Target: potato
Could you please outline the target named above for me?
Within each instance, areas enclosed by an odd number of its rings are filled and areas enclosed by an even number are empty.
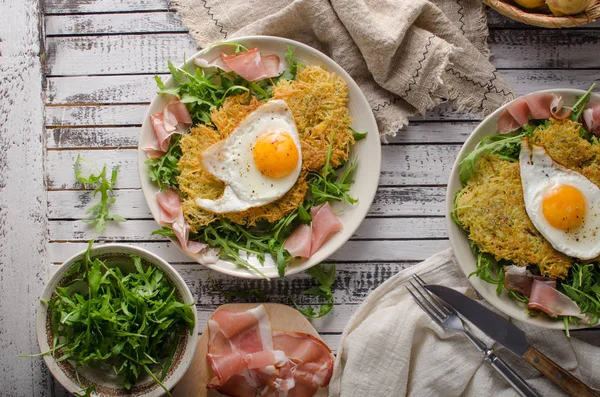
[[[545,0],[514,0],[517,4],[525,8],[530,9],[539,8],[544,6],[546,2]]]
[[[546,2],[552,13],[557,16],[572,15],[577,14],[583,12],[587,9],[591,2],[591,0],[547,0]]]

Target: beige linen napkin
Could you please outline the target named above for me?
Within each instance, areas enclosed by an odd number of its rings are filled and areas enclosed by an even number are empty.
[[[248,35],[268,35],[284,37],[305,43],[325,53],[343,67],[359,85],[369,102],[376,117],[382,135],[395,134],[397,130],[408,123],[408,117],[421,113],[444,101],[448,101],[457,109],[479,114],[487,114],[514,97],[513,91],[498,74],[488,59],[486,19],[482,3],[478,0],[223,0],[171,0],[174,6],[200,47],[223,40]]]
[[[487,363],[483,362],[483,356],[461,333],[445,331],[432,321],[413,300],[405,286],[413,274],[419,274],[426,282],[451,286],[474,296],[467,280],[454,263],[452,251],[448,249],[415,266],[396,274],[370,294],[350,320],[342,337],[330,386],[330,397],[449,396],[514,396],[519,394]],[[592,387],[600,390],[600,378],[597,373],[600,363],[600,348],[581,341],[572,336],[569,340],[563,332],[549,330],[514,321],[516,325],[523,330],[532,345]],[[566,395],[525,362],[500,346],[496,353],[503,358],[543,396],[561,396]],[[493,342],[477,329],[470,327],[489,347]]]

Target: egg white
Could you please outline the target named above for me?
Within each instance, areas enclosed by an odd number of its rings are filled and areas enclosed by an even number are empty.
[[[271,100],[250,113],[238,126],[227,139],[220,141],[206,149],[202,154],[202,161],[205,169],[218,179],[226,183],[224,194],[217,200],[196,199],[196,204],[203,209],[216,213],[222,213],[242,211],[270,203],[281,197],[293,187],[297,180],[301,170],[302,161],[301,148],[299,137],[292,113],[285,101],[281,100]],[[253,154],[253,148],[258,138],[268,132],[278,132],[285,133],[291,136],[298,150],[299,157],[295,169],[289,174],[281,178],[273,178],[263,175],[255,164]]]
[[[600,188],[585,177],[554,162],[543,147],[535,145],[530,149],[528,140],[524,139],[521,146],[520,159],[520,172],[526,210],[529,217],[536,228],[555,249],[569,256],[585,260],[591,259],[600,255]],[[561,230],[554,227],[546,220],[542,209],[543,199],[549,191],[560,185],[570,185],[579,190],[585,196],[586,206],[584,219],[581,225],[575,229]]]

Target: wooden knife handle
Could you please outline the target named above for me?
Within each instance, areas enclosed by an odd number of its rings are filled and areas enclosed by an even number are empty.
[[[564,369],[533,347],[529,347],[522,357],[540,372],[559,386],[570,395],[576,397],[600,397],[600,395]]]

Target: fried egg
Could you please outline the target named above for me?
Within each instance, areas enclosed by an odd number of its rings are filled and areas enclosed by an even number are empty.
[[[600,255],[600,188],[579,173],[568,169],[554,162],[543,147],[535,145],[530,148],[528,139],[523,139],[520,154],[520,172],[526,210],[529,217],[536,228],[555,249],[567,255],[584,260],[592,259]]]
[[[291,111],[284,100],[271,100],[247,115],[229,137],[210,146],[202,154],[202,163],[206,170],[226,185],[223,195],[216,200],[200,199],[195,200],[198,206],[210,212],[219,213],[235,212],[270,203],[281,197],[293,187],[299,177],[302,165],[301,145],[295,122]]]

